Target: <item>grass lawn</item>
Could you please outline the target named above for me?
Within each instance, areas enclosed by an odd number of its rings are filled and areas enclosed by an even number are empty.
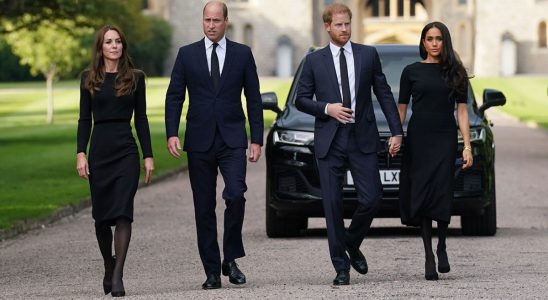
[[[11,83],[0,83],[0,175],[0,230],[10,228],[16,222],[48,216],[66,205],[78,203],[89,196],[88,182],[78,177],[75,168],[76,134],[79,97],[78,81],[63,81],[55,84],[54,98],[55,104],[55,120],[53,125],[45,125],[46,97],[45,83],[39,82]],[[155,176],[186,165],[186,159],[178,161],[170,157],[165,147],[164,108],[165,93],[169,78],[149,78],[147,84],[147,97],[148,111],[155,162]],[[261,91],[276,91],[283,103],[290,85],[290,80],[264,79],[261,82]],[[265,112],[265,125],[270,125],[274,118],[274,112]],[[179,133],[183,136],[184,122]]]
[[[503,92],[507,98],[507,102],[505,106],[499,107],[504,111],[519,118],[521,121],[532,121],[547,129],[548,127],[548,76],[519,76],[521,77],[501,78],[473,78],[471,81],[478,101],[481,103],[482,96],[481,94],[484,88],[492,88],[497,89]]]

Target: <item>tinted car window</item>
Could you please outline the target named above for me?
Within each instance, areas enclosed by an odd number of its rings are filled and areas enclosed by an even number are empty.
[[[387,81],[391,88],[393,94],[396,101],[397,102],[399,95],[399,91],[400,79],[403,69],[408,65],[415,62],[419,61],[420,57],[417,55],[411,55],[408,53],[385,53],[380,55],[380,57],[383,71],[386,77]],[[376,100],[374,93],[373,96]]]

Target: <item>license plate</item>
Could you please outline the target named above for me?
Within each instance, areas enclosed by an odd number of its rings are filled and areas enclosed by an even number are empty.
[[[399,183],[399,176],[400,170],[380,170],[379,172],[380,178],[382,185],[398,185]],[[347,171],[346,182],[347,185],[354,185],[354,182],[350,171]]]

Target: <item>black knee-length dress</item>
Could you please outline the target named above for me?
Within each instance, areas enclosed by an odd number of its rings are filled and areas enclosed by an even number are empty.
[[[451,90],[444,81],[440,64],[416,62],[407,66],[402,72],[400,84],[399,104],[408,104],[412,98],[412,113],[408,126],[400,178],[400,211],[402,224],[413,226],[419,226],[423,218],[449,223],[451,215],[451,205],[453,198],[453,184],[457,146],[457,127],[454,115],[455,103],[466,103],[467,99],[456,99],[450,96]]]
[[[125,217],[133,221],[133,208],[134,198],[138,185],[140,171],[139,152],[132,133],[131,122],[132,115],[134,114],[134,123],[141,147],[143,158],[152,157],[152,151],[148,120],[146,112],[145,80],[143,72],[135,71],[136,81],[136,90],[129,95],[117,97],[115,87],[117,73],[106,73],[104,82],[99,91],[95,91],[94,96],[84,87],[84,81],[89,73],[83,72],[80,90],[80,117],[78,122],[77,141],[77,153],[86,151],[88,142],[91,137],[88,160],[90,173],[89,178],[92,203],[92,216],[96,222],[106,222],[112,225],[117,218]]]

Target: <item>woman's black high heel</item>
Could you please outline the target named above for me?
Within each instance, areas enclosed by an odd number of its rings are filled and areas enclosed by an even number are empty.
[[[437,280],[439,279],[438,274],[436,271],[436,266],[434,258],[433,257],[430,259],[427,258],[425,264],[425,279],[428,280]]]
[[[120,286],[122,287],[113,288],[112,293],[111,291],[111,296],[114,297],[124,297],[125,295],[125,291],[122,278],[121,280],[120,278]]]
[[[112,290],[112,278],[115,265],[115,256],[114,256],[109,260],[104,263],[105,271],[103,282],[103,286],[105,295],[109,294]]]
[[[438,271],[441,273],[446,273],[450,272],[450,266],[447,253],[445,249],[437,249],[436,254],[437,254],[438,262]]]

